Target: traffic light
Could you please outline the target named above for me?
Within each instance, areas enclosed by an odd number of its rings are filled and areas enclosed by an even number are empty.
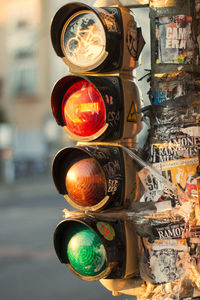
[[[140,191],[136,174],[138,169],[136,162],[125,150],[124,146],[137,148],[137,135],[142,127],[140,109],[140,96],[132,77],[132,71],[138,64],[139,55],[142,50],[144,43],[140,28],[136,28],[136,23],[129,9],[120,5],[119,1],[114,1],[114,5],[101,7],[97,4],[93,7],[77,2],[68,4],[59,9],[52,20],[51,33],[52,43],[56,53],[67,65],[71,74],[60,79],[54,86],[51,98],[52,112],[57,123],[64,129],[71,139],[78,142],[76,146],[64,148],[57,153],[54,159],[52,167],[52,173],[55,185],[58,191],[78,213],[71,212],[57,227],[54,234],[54,244],[57,255],[61,262],[67,265],[72,272],[83,280],[90,281],[104,279],[125,279],[137,277],[139,273],[138,266],[138,239],[132,224],[125,220],[111,216],[113,211],[129,210],[134,202],[138,200]]]

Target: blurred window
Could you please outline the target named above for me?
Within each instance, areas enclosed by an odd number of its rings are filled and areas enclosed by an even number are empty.
[[[20,58],[29,57],[34,55],[36,49],[35,44],[36,46],[36,32],[33,27],[28,21],[23,19],[19,19],[16,23],[11,26],[10,25],[9,33],[7,38],[8,44],[8,50],[13,57],[16,58]]]
[[[24,96],[22,95],[29,96],[34,96],[37,92],[37,76],[36,67],[32,66],[28,66],[25,64],[17,66],[16,67],[12,69],[11,84],[11,91],[13,96]]]

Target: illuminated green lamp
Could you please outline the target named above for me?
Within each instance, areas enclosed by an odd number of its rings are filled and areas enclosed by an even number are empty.
[[[67,239],[66,244],[66,249],[68,258],[72,268],[78,273],[84,276],[94,276],[98,275],[106,269],[106,252],[104,247],[98,235],[91,229],[83,224],[78,224],[77,228],[73,232],[71,237]]]

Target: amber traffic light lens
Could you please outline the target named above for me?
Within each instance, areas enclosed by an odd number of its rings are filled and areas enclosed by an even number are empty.
[[[85,158],[77,162],[70,167],[66,175],[66,186],[68,195],[72,201],[81,206],[92,206],[97,204],[105,197],[106,185],[106,181],[105,176],[102,169],[94,158]]]
[[[62,113],[63,119],[68,129],[74,134],[78,136],[87,137],[91,136],[95,134],[105,125],[106,115],[105,105],[100,93],[91,83],[86,80],[80,80],[80,81],[73,83],[64,95],[62,105]]]

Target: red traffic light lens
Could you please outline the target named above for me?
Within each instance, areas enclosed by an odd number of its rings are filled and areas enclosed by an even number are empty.
[[[106,112],[104,102],[99,92],[91,83],[86,80],[80,80],[80,81],[73,83],[64,95],[62,105],[62,113],[63,119],[68,129],[74,134],[79,136],[86,137],[91,136],[97,133],[105,124],[106,116]]]
[[[81,206],[92,206],[97,204],[105,197],[106,187],[106,180],[103,171],[95,159],[91,158],[85,158],[77,162],[70,167],[66,175],[66,186],[68,194],[71,200]]]

